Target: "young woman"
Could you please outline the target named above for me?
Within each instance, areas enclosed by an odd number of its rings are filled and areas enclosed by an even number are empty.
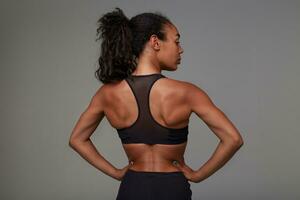
[[[81,115],[72,132],[69,143],[72,148],[91,164],[107,175],[121,182],[116,199],[121,200],[151,199],[160,200],[170,199],[175,200],[186,200],[191,199],[192,193],[189,182],[198,183],[211,175],[225,164],[243,144],[242,138],[238,131],[222,111],[218,109],[204,91],[192,83],[172,79],[165,76],[161,73],[162,70],[175,71],[180,61],[183,50],[179,43],[180,34],[174,24],[166,17],[159,13],[143,13],[135,16],[129,20],[120,9],[116,7],[114,11],[107,13],[100,18],[97,33],[102,40],[101,49],[101,54],[99,58],[99,69],[95,72],[96,76],[103,84],[93,96],[89,105]],[[184,160],[184,154],[187,142],[189,117],[193,112],[204,121],[218,138],[220,142],[212,156],[203,166],[196,170],[191,169]],[[119,170],[109,162],[97,151],[90,138],[105,115],[111,125],[116,129],[128,158],[129,164]]]

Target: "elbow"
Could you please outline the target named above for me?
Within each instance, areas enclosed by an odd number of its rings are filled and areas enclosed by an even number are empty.
[[[239,149],[242,145],[243,147],[244,142],[242,138],[240,137],[238,138],[233,138],[232,141],[233,146],[237,147]]]
[[[87,141],[83,141],[77,138],[70,138],[69,141],[69,146],[74,149],[80,146],[86,142]]]
[[[69,139],[69,144],[68,142],[69,147],[74,148],[75,148],[75,143],[77,142],[73,139]]]
[[[69,147],[73,148],[74,146],[74,144],[70,139],[68,144],[69,146]]]
[[[233,137],[229,139],[230,138],[226,138],[228,139],[221,141],[228,145],[235,149],[239,149],[244,143],[242,138],[240,137]]]

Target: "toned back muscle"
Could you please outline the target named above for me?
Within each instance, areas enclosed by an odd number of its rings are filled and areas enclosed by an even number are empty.
[[[171,128],[183,128],[189,123],[189,119],[191,112],[185,98],[188,92],[184,86],[184,82],[167,78],[161,78],[154,83],[149,95],[149,105],[151,114],[157,123],[163,126]],[[138,171],[178,171],[172,164],[172,161],[185,162],[183,157],[187,142],[180,144],[152,144],[154,145],[140,143],[126,144],[122,144],[128,158],[132,163],[131,169]],[[138,114],[138,108],[136,100],[133,93],[125,80],[123,80],[117,83],[107,84],[104,87],[104,93],[105,115],[112,127],[117,128],[121,128],[128,127],[136,121]],[[141,112],[146,112],[142,110]]]

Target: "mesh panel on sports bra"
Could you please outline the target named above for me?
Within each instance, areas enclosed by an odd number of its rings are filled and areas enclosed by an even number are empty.
[[[150,91],[155,81],[166,76],[159,74],[150,74],[148,75],[137,75],[139,76],[132,75],[125,79],[130,87],[134,95],[138,108],[138,115],[137,119],[133,124],[128,127],[116,129],[121,140],[123,144],[134,143],[157,144],[179,144],[187,141],[188,130],[188,126],[181,128],[169,128],[162,125],[157,122],[156,121],[151,114],[150,109],[149,101]]]

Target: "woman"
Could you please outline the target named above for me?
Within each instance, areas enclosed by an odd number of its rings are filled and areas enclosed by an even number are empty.
[[[180,61],[180,56],[183,52],[179,41],[180,35],[175,25],[166,17],[158,13],[145,13],[137,15],[129,20],[120,9],[116,8],[115,10],[104,15],[99,20],[99,26],[97,30],[98,39],[102,39],[101,52],[99,59],[99,68],[95,73],[97,78],[104,83],[95,94],[87,108],[81,115],[70,137],[70,146],[92,165],[104,173],[117,180],[121,181],[117,196],[117,200],[153,199],[158,200],[163,199],[182,200],[191,199],[192,193],[189,182],[198,183],[211,175],[225,164],[242,145],[243,141],[238,131],[224,113],[216,107],[206,93],[198,87],[190,83],[168,78],[161,74],[161,70],[175,71]],[[203,166],[196,170],[191,169],[184,161],[184,153],[187,141],[189,117],[193,112],[204,121],[218,138],[220,142],[213,155]],[[89,138],[105,115],[109,122],[117,131],[129,161],[128,165],[121,169],[116,168],[99,153]]]

